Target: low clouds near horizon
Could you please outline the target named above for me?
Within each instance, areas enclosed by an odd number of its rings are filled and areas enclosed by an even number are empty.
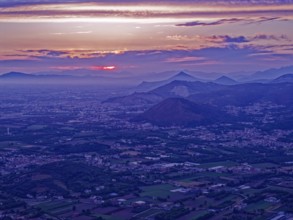
[[[230,72],[248,69],[255,70],[291,64],[293,59],[292,41],[293,37],[293,0],[265,0],[261,1],[245,0],[224,1],[220,0],[181,0],[139,1],[129,0],[125,1],[111,0],[94,1],[68,0],[25,0],[0,1],[0,26],[1,30],[0,43],[0,73],[13,70],[29,72],[52,71],[66,69],[90,69],[94,66],[117,66],[117,70],[138,72],[151,71],[163,71],[173,69],[183,69]]]

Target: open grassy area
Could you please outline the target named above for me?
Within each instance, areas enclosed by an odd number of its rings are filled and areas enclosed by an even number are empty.
[[[139,219],[143,219],[150,216],[154,216],[162,212],[160,209],[152,208],[150,209],[149,209],[140,213],[135,216],[135,217]]]
[[[237,195],[228,195],[228,196],[224,198],[219,201],[215,202],[217,203],[217,205],[225,202],[232,201],[236,201],[239,196]]]
[[[224,154],[229,155],[236,154],[233,152],[221,149],[217,149],[218,152]]]
[[[293,188],[289,188],[278,186],[272,186],[268,187],[268,189],[280,191],[287,193],[289,193],[293,195]]]
[[[255,189],[249,188],[251,189],[247,189],[241,190],[241,194],[245,195],[246,196],[252,196],[253,194],[260,193],[265,190],[263,189]]]
[[[98,218],[100,217],[104,219],[105,220],[125,220],[123,218],[119,217],[119,218],[109,215],[96,214],[92,216]]]
[[[200,196],[202,197],[198,197],[195,201],[197,205],[198,203],[198,206],[209,206],[213,204],[214,203],[213,199],[205,197],[206,196]]]
[[[260,202],[250,204],[244,209],[249,212],[253,212],[258,210],[260,209],[264,209],[264,210],[270,207],[272,204],[268,202],[262,201],[258,201]]]
[[[74,128],[72,127],[61,127],[62,130],[73,131],[74,131]]]
[[[50,212],[51,215],[56,216],[64,214],[72,211],[72,206],[65,206],[67,207],[63,207],[61,208],[55,209],[51,211]]]
[[[278,165],[273,163],[259,163],[257,164],[251,164],[253,167],[258,168],[264,168],[262,169],[269,168],[273,168],[278,167]]]
[[[196,220],[208,214],[210,212],[206,210],[202,210],[204,211],[199,211],[196,215],[191,218],[191,220]]]
[[[199,167],[202,168],[210,168],[219,166],[230,167],[237,165],[238,165],[238,163],[230,161],[222,161],[218,162],[208,163],[200,164]]]
[[[225,177],[230,176],[232,175],[227,173],[223,173],[209,172],[202,172],[201,174],[200,172],[200,177],[216,177],[227,176]]]
[[[184,182],[191,182],[198,181],[203,178],[217,178],[223,176],[228,177],[226,176],[231,176],[231,174],[224,173],[208,172],[201,172],[203,173],[198,173],[191,176],[189,176],[181,178],[176,179],[177,181]]]
[[[183,182],[193,182],[197,181],[198,177],[199,179],[199,174],[196,174],[191,176],[175,179],[178,181]]]
[[[157,185],[141,187],[141,189],[144,191],[139,195],[144,196],[157,197],[166,198],[171,193],[170,190],[175,189],[172,185],[167,184],[163,184],[161,185]]]
[[[43,129],[47,127],[47,125],[32,125],[28,127],[25,129],[32,131],[42,130]]]
[[[59,201],[54,201],[42,203],[37,205],[36,207],[38,207],[42,209],[44,211],[53,215],[58,215],[63,214],[72,210],[72,206],[78,203],[76,202],[78,201],[66,200],[61,200]]]
[[[0,148],[10,148],[19,147],[23,145],[21,142],[13,141],[1,141],[0,144]]]

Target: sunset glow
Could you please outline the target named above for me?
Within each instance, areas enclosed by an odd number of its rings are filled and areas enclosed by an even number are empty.
[[[185,1],[142,1],[138,3],[131,1],[118,2],[114,1],[52,1],[48,5],[39,0],[33,0],[25,1],[17,0],[12,2],[0,2],[0,27],[1,31],[0,72],[15,70],[18,63],[22,63],[24,71],[31,72],[45,71],[54,69],[59,70],[79,67],[89,69],[94,65],[96,70],[115,70],[117,65],[122,70],[141,72],[149,70],[149,66],[156,66],[156,70],[164,71],[171,69],[199,69],[213,71],[219,69],[230,72],[249,66],[250,70],[256,70],[266,68],[270,59],[269,67],[276,67],[292,64],[293,16],[293,2],[289,0],[283,1],[274,0],[268,1],[217,1],[213,0]],[[111,63],[111,65],[100,65],[96,67],[96,63]],[[234,64],[228,66],[227,62]]]
[[[0,0],[0,220],[26,219],[49,220],[234,220],[293,219],[293,4],[293,0]]]
[[[94,66],[90,69],[97,70],[102,70],[109,71],[117,69],[116,68],[116,66]]]

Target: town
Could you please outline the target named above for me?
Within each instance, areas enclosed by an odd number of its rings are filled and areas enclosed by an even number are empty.
[[[105,96],[98,97],[95,89],[85,91],[81,89],[71,89],[57,88],[49,89],[40,94],[38,88],[27,91],[20,88],[1,91],[0,140],[0,219],[60,219],[95,220],[143,219],[154,220],[177,219],[181,220],[190,219],[194,220],[213,219],[267,219],[276,220],[293,218],[293,131],[291,126],[275,126],[273,122],[282,116],[283,108],[277,105],[263,102],[242,108],[231,106],[226,110],[232,114],[245,114],[250,117],[236,123],[217,123],[192,127],[172,126],[158,126],[150,123],[128,120],[131,116],[143,111],[150,107],[145,105],[125,106],[102,102]]]

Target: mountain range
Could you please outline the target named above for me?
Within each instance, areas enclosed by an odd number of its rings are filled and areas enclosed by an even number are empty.
[[[102,76],[81,76],[57,74],[30,74],[18,72],[11,72],[0,75],[0,83],[17,84],[30,84],[34,85],[41,84],[59,84],[64,85],[68,84],[79,85],[90,85],[109,86],[124,87],[128,87],[134,83],[128,83],[128,79],[124,79],[114,78]]]
[[[147,82],[145,81],[138,85],[135,89],[136,92],[145,92],[150,91],[159,87],[167,84],[171,82],[176,80],[183,81],[190,81],[188,82],[197,81],[203,81],[203,80],[192,76],[184,72],[181,72],[165,80],[159,81]]]
[[[132,86],[139,85],[131,90],[134,92],[146,92],[159,87],[175,80],[188,81],[214,82],[226,85],[231,85],[239,83],[256,82],[266,83],[283,75],[293,73],[293,66],[285,67],[270,69],[253,73],[244,72],[232,73],[225,73],[227,74],[211,72],[188,71],[190,74],[183,72],[175,75],[175,71],[141,73],[136,73],[112,71],[111,72],[99,70],[82,69],[59,71],[51,71],[29,74],[18,72],[11,72],[0,75],[0,81],[12,82],[19,80],[24,80],[24,78],[29,81],[38,82],[37,79],[45,81],[50,81],[58,83],[57,79],[67,79],[91,83],[96,82],[94,83],[100,82],[104,84],[112,84],[116,83],[123,84],[127,84]],[[145,80],[142,83],[141,80]]]
[[[261,79],[272,80],[286,74],[292,74],[293,72],[293,64],[292,66],[288,66],[279,68],[274,68],[262,71],[260,71],[256,72],[248,77],[248,80],[259,80]]]
[[[229,85],[234,85],[240,83],[235,80],[229,77],[225,76],[222,76],[213,81],[214,82],[218,84]]]
[[[79,78],[74,76],[68,75],[40,75],[30,74],[18,72],[10,72],[2,75],[0,75],[0,79],[4,79],[9,80],[9,79],[13,80],[22,79],[22,80],[29,79],[53,79],[60,78],[58,79],[65,78]]]
[[[277,106],[284,109],[283,122],[289,124],[288,120],[293,117],[291,113],[293,109],[293,83],[277,83],[265,84],[255,83],[226,86],[220,86],[216,84],[208,83],[203,83],[201,86],[202,92],[196,92],[187,97],[168,97],[165,89],[159,88],[151,92],[156,91],[156,100],[151,100],[149,99],[147,104],[152,104],[150,108],[143,113],[136,116],[134,120],[138,121],[147,122],[160,126],[193,126],[211,124],[224,122],[229,123],[234,122],[240,119],[230,114],[226,113],[225,107],[232,106],[243,108],[247,106],[251,106],[258,103],[268,103],[268,106]],[[169,84],[176,83],[178,85],[182,83],[186,86],[186,82],[180,81],[175,81]],[[124,97],[124,99],[131,103],[132,96]],[[150,98],[153,93],[146,93],[146,97]],[[140,99],[144,101],[144,95],[140,93]],[[196,86],[195,82],[188,85],[191,86]],[[248,116],[242,115],[241,120]],[[170,84],[163,87],[168,88]],[[205,84],[208,88],[203,88]],[[163,93],[157,92],[159,91],[163,91]]]
[[[293,74],[287,74],[283,75],[271,81],[273,83],[293,83]]]
[[[135,93],[121,97],[114,97],[103,102],[109,104],[118,104],[122,106],[141,106],[148,107],[148,110],[134,118],[135,121],[149,122],[155,125],[164,126],[190,126],[223,122],[229,122],[237,120],[233,116],[226,113],[226,107],[233,106],[242,108],[247,106],[251,106],[258,103],[269,103],[268,105],[276,106],[287,109],[282,123],[288,125],[288,118],[292,118],[292,114],[290,113],[293,109],[293,90],[292,75],[288,74],[271,81],[271,83],[246,83],[229,85],[225,85],[213,82],[185,81],[180,81],[176,80],[154,89],[148,92]],[[231,80],[223,76],[220,80],[231,82]]]
[[[210,104],[220,106],[231,105],[242,106],[249,105],[258,102],[272,102],[276,104],[285,105],[291,104],[293,99],[293,84],[288,80],[293,77],[290,75],[285,75],[267,83],[247,83],[228,85],[219,84],[214,82],[184,81],[180,81],[176,80],[166,84],[147,92],[138,92],[122,97],[116,97],[106,100],[105,103],[114,103],[124,105],[154,105],[168,98],[185,98],[199,103]]]
[[[129,95],[107,99],[102,103],[113,104],[118,104],[122,106],[142,106],[150,108],[143,113],[136,116],[133,120],[147,122],[161,126],[188,126],[199,125],[218,122],[227,122],[235,119],[230,115],[226,114],[224,110],[226,106],[230,106],[243,107],[252,105],[256,103],[269,103],[291,109],[293,108],[293,74],[285,74],[280,76],[265,83],[241,83],[227,76],[223,76],[211,81],[202,80],[183,72],[177,74],[164,80],[143,83],[134,89],[134,92]],[[57,80],[63,82],[73,81],[77,83],[99,80],[101,82],[109,80],[109,78],[87,76],[49,75],[34,75],[16,72],[12,72],[0,76],[0,81],[19,81],[24,83],[38,81],[42,80],[48,82],[53,82]],[[144,92],[136,92],[137,89]],[[113,79],[114,84],[118,82]]]

